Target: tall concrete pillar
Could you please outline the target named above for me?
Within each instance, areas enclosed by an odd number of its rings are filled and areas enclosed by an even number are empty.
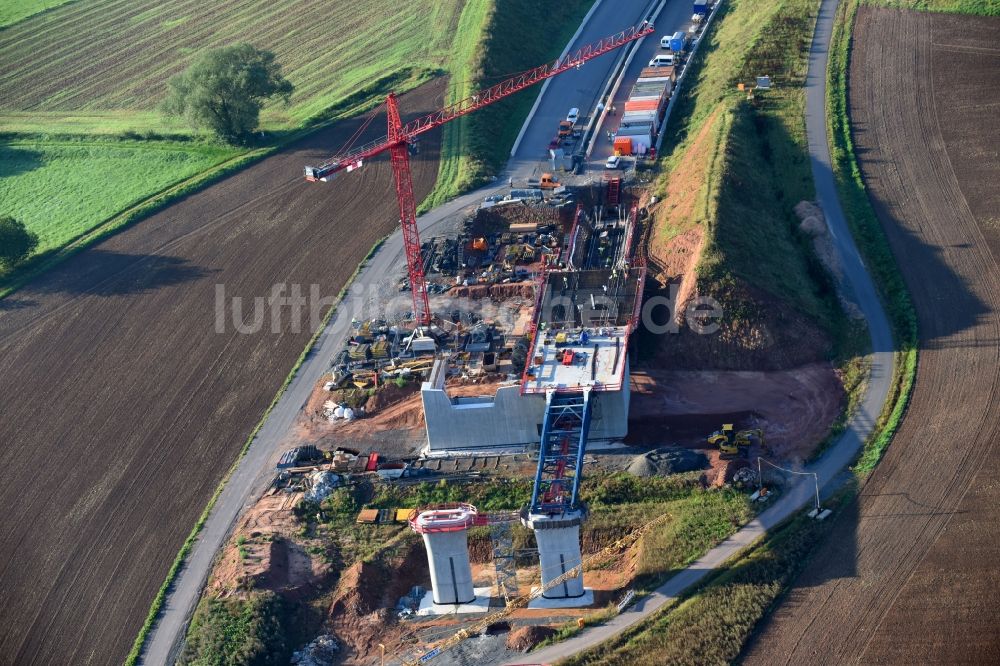
[[[522,523],[534,532],[538,548],[541,572],[541,582],[544,589],[553,581],[581,564],[580,526],[585,516],[585,511],[578,509],[553,515],[526,511],[522,515]],[[577,575],[570,577],[544,591],[541,595],[547,599],[570,599],[584,596],[582,568]]]
[[[462,504],[428,509],[420,512],[410,520],[410,527],[423,537],[427,553],[432,583],[433,600],[437,604],[462,604],[474,602],[475,598],[467,542],[467,530],[476,523],[477,510],[473,505]]]

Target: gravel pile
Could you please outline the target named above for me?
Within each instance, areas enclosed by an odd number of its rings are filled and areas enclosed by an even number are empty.
[[[652,451],[634,458],[626,470],[631,474],[638,477],[659,476],[704,469],[709,466],[708,458],[702,452],[676,447],[669,447]]]

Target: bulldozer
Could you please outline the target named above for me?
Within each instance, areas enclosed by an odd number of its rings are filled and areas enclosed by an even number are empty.
[[[753,429],[734,431],[734,424],[724,424],[721,430],[715,432],[707,438],[708,444],[719,448],[721,459],[730,459],[738,457],[745,458],[749,456],[750,447],[755,443],[760,444],[762,448],[764,444],[764,435],[762,429]]]

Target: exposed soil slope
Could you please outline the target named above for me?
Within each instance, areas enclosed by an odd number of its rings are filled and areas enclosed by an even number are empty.
[[[332,300],[377,239],[394,229],[398,216],[387,157],[329,184],[306,184],[301,167],[329,156],[359,125],[349,121],[322,132],[170,208],[79,255],[34,284],[0,302],[0,394],[4,401],[0,430],[0,624],[0,664],[121,663],[178,548],[312,333],[308,320],[294,333],[286,306],[275,334],[267,310],[260,333],[236,333],[228,307],[223,333],[216,332],[216,285],[224,285],[227,297],[244,297],[244,322],[253,322],[249,309],[255,297],[267,298],[274,283],[316,284]],[[413,159],[414,185],[418,198],[429,192],[437,173],[438,136],[421,142],[421,153]],[[408,112],[427,112],[440,106],[444,85],[439,81],[402,98],[401,107]]]
[[[995,663],[1000,660],[1000,607],[994,602],[1000,579],[997,557],[1000,546],[1000,495],[998,450],[1000,401],[1000,275],[996,258],[995,183],[999,182],[997,109],[1000,99],[1000,20],[861,8],[858,14],[850,73],[850,110],[854,139],[870,196],[902,269],[918,313],[921,349],[917,379],[907,415],[887,454],[863,490],[750,651],[751,663]]]

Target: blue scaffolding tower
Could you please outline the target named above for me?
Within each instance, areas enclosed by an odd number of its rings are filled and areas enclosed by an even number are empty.
[[[583,459],[589,430],[592,408],[590,388],[586,388],[579,392],[559,393],[550,389],[546,394],[546,409],[542,429],[538,465],[529,508],[530,512],[556,514],[576,510],[579,506],[579,487],[582,476]]]

